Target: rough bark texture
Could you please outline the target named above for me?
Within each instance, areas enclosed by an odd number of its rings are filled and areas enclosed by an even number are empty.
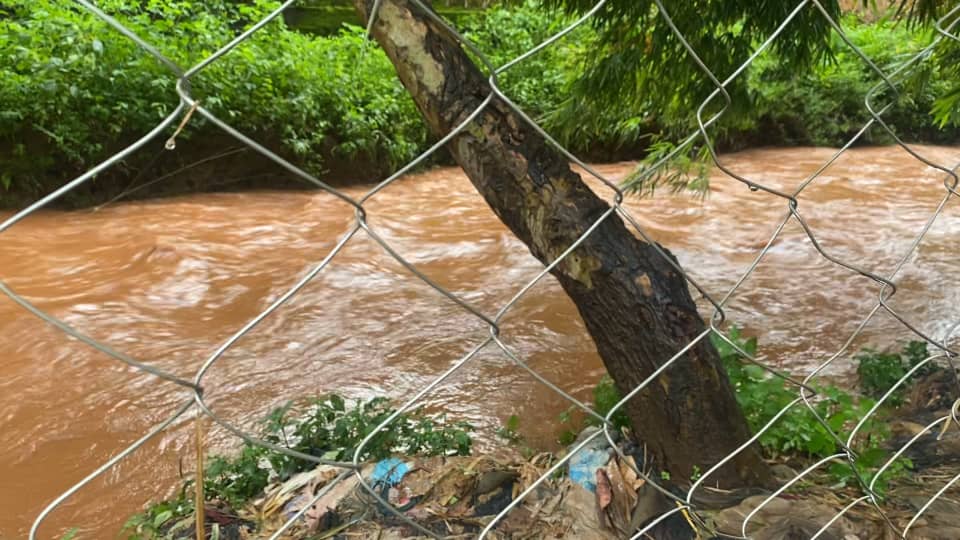
[[[554,268],[553,274],[577,307],[610,374],[623,394],[634,388],[706,328],[683,279],[653,247],[632,235],[616,214],[599,226],[581,246]],[[455,158],[498,217],[528,246],[532,254],[545,264],[552,262],[609,208],[570,168],[567,160],[504,104],[496,101],[448,145]],[[626,409],[638,437],[646,444],[654,466],[667,471],[682,483],[698,466],[701,471],[721,460],[749,438],[749,431],[718,356],[708,340],[703,340],[629,402]],[[399,76],[435,134],[446,134],[471,113],[489,93],[486,79],[450,35],[409,0],[383,0],[372,34],[393,61]],[[727,487],[768,485],[770,472],[754,446],[744,451],[709,481]],[[365,21],[374,0],[353,0]]]

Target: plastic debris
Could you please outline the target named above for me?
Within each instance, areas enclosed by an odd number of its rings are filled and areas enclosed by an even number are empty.
[[[597,471],[606,466],[610,459],[612,453],[608,446],[605,438],[597,437],[586,446],[572,456],[569,462],[569,476],[572,481],[586,488],[591,492],[595,492],[597,487],[596,480]]]
[[[395,486],[401,482],[403,478],[409,470],[407,463],[396,458],[387,458],[377,463],[370,478],[375,485],[382,485]]]

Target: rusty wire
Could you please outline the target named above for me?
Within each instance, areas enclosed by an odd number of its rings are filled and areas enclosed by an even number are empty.
[[[815,463],[779,487],[745,517],[740,535],[713,533],[730,538],[750,538],[751,519],[780,494],[830,462],[848,465],[859,480],[862,493],[828,520],[814,537],[819,537],[852,508],[866,504],[886,522],[896,537],[902,538],[936,499],[960,479],[960,472],[939,488],[901,531],[887,514],[875,486],[878,477],[925,434],[959,421],[960,393],[949,415],[935,419],[894,453],[869,482],[860,477],[855,465],[858,457],[852,446],[857,433],[886,400],[921,366],[941,360],[951,365],[957,353],[948,346],[959,322],[941,337],[924,334],[889,303],[896,291],[896,278],[953,196],[957,196],[958,164],[941,165],[902,141],[882,117],[892,103],[877,107],[873,101],[883,89],[898,95],[897,79],[928,58],[930,50],[943,40],[957,40],[960,4],[936,23],[937,34],[929,46],[891,73],[886,73],[848,39],[842,29],[817,0],[799,0],[780,26],[722,82],[703,61],[671,19],[669,7],[655,0],[660,16],[684,46],[689,57],[715,89],[696,109],[698,129],[683,141],[674,152],[647,169],[641,178],[651,176],[669,165],[672,158],[695,141],[705,146],[717,169],[747,187],[784,199],[784,215],[752,262],[720,298],[710,294],[664,253],[623,205],[625,195],[620,186],[568,151],[517,106],[498,86],[498,76],[556,42],[597,13],[608,0],[599,0],[589,11],[544,42],[502,66],[496,66],[462,34],[418,0],[408,0],[459,40],[483,65],[489,78],[489,94],[473,112],[429,149],[358,198],[348,196],[272,152],[219,119],[190,95],[191,78],[230,52],[277,17],[295,1],[287,0],[277,9],[194,66],[184,69],[88,0],[74,0],[79,5],[121,33],[168,68],[175,82],[178,105],[151,131],[126,148],[0,224],[0,233],[137,151],[179,123],[178,132],[195,113],[306,182],[315,185],[354,209],[354,220],[324,257],[287,291],[215,349],[190,379],[162,370],[89,337],[29,302],[0,279],[0,292],[36,316],[73,337],[148,376],[171,382],[187,391],[177,411],[50,503],[36,518],[29,533],[33,540],[43,522],[57,507],[193,409],[241,439],[293,457],[341,468],[341,473],[314,496],[314,502],[352,473],[373,499],[427,536],[440,537],[394,507],[373,489],[360,472],[362,452],[370,440],[474,359],[481,350],[491,347],[577,408],[596,416],[591,406],[574,398],[530,366],[501,339],[499,323],[511,308],[604,222],[619,216],[644,240],[649,242],[713,307],[708,328],[671,357],[626,396],[601,420],[603,428],[583,440],[489,521],[478,537],[487,537],[504,517],[581,449],[602,436],[610,447],[619,452],[609,428],[614,414],[697,344],[713,335],[733,347],[746,359],[796,387],[797,397],[731,455],[708,467],[683,496],[677,496],[640,470],[635,471],[677,504],[631,535],[641,539],[660,522],[677,513],[709,530],[694,501],[695,491],[705,486],[712,474],[753,443],[795,407],[806,407],[830,433],[840,451]],[[204,378],[231,347],[315,278],[361,231],[416,277],[483,323],[490,335],[457,360],[447,370],[411,396],[361,443],[350,461],[338,462],[294,451],[263,440],[218,416],[204,401]],[[515,293],[496,313],[489,314],[438,284],[395,250],[367,220],[365,203],[449,142],[494,101],[505,104],[567,158],[611,190],[610,208],[559,256]],[[881,80],[868,94],[863,107],[871,116],[860,131],[790,193],[769,187],[760,179],[747,178],[729,169],[716,151],[708,130],[722,118],[731,100],[726,88],[788,30],[793,19],[804,10],[817,10],[845,44]],[[797,223],[821,257],[836,266],[874,281],[878,300],[841,348],[798,381],[748,354],[726,336],[724,308],[761,263],[790,220]],[[801,213],[801,193],[873,126],[879,126],[914,159],[943,173],[944,196],[891,272],[886,277],[831,254],[830,246],[821,244]],[[872,318],[882,311],[937,350],[898,381],[858,423],[847,438],[831,429],[814,408],[813,380],[829,365],[845,354]],[[270,537],[276,540],[309,509],[309,503]],[[374,1],[366,30],[371,29],[383,0]],[[703,114],[718,97],[724,105],[708,119]],[[168,148],[175,145],[175,132],[166,143]]]

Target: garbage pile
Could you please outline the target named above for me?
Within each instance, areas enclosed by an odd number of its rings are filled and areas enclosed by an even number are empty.
[[[437,457],[402,460],[393,458],[369,465],[360,474],[383,500],[404,516],[437,535],[474,538],[503,510],[538,479],[549,465],[550,457],[545,455],[533,460],[504,454],[472,457]],[[567,478],[556,478],[542,482],[498,523],[490,538],[579,538],[600,540],[618,538],[612,531],[606,532],[597,518],[594,493]],[[330,489],[306,510],[284,538],[423,538],[426,534],[398,516],[361,486],[357,475],[351,474]],[[303,510],[329,482],[340,475],[343,470],[322,466],[308,473],[304,473],[268,490],[267,496],[258,503],[262,531],[277,530],[281,524]]]
[[[510,510],[490,528],[486,538],[521,540],[548,538],[594,540],[631,538],[643,524],[658,522],[644,537],[659,540],[711,539],[713,534],[740,536],[743,519],[762,503],[763,507],[751,519],[748,532],[752,540],[809,539],[858,493],[829,489],[789,494],[767,501],[767,493],[711,491],[717,509],[695,517],[664,496],[636,472],[642,458],[624,450],[614,453],[600,436],[571,457],[570,461],[542,480],[558,458],[546,453],[528,459],[511,449],[475,456],[404,458],[395,457],[364,465],[359,474],[378,496],[363,487],[357,473],[323,465],[267,487],[265,495],[237,512],[210,504],[206,510],[208,526],[217,522],[219,539],[271,539],[290,519],[295,521],[277,538],[314,540],[372,538],[387,540],[430,537],[475,538],[509,506]],[[869,505],[862,505],[837,519],[817,537],[822,540],[862,540],[885,537],[889,529]],[[933,540],[960,538],[960,503],[952,496],[941,499],[915,525],[910,538]],[[903,526],[929,496],[901,487],[902,511],[896,510],[898,502],[888,501],[889,515]],[[673,509],[667,519],[657,519]]]

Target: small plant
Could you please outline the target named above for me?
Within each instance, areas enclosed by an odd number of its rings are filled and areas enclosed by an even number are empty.
[[[520,421],[519,416],[513,413],[506,421],[502,427],[497,430],[497,435],[509,442],[515,444],[520,442],[524,439],[518,432]]]
[[[271,412],[264,423],[262,437],[265,441],[303,453],[320,456],[324,459],[340,461],[352,459],[361,442],[395,411],[386,398],[376,398],[347,407],[344,399],[336,394],[310,402],[302,414],[292,414],[290,403]],[[207,498],[220,498],[232,505],[238,505],[260,493],[273,477],[284,480],[297,473],[313,467],[314,463],[250,444],[243,447],[239,455],[233,458],[214,457],[208,465],[205,483]],[[389,425],[374,435],[362,449],[361,460],[379,460],[395,454],[416,455],[469,454],[472,441],[469,434],[473,427],[463,422],[447,424],[444,418],[432,419],[418,412],[413,415],[401,414]]]
[[[593,389],[593,408],[601,416],[606,417],[614,407],[621,401],[622,397],[613,380],[609,375],[605,374]],[[612,415],[611,420],[614,427],[618,429],[625,428],[630,426],[630,420],[622,407]],[[588,418],[588,421],[595,424],[599,422],[592,418]]]
[[[127,540],[147,540],[170,537],[179,531],[184,532],[193,524],[192,518],[194,506],[193,501],[187,494],[189,484],[185,484],[176,498],[153,504],[142,513],[136,514],[127,520],[123,528],[127,535]]]
[[[691,481],[694,482],[698,481],[702,476],[702,472],[699,466],[694,464],[691,476]]]
[[[579,433],[587,426],[599,426],[603,423],[596,417],[592,415],[582,416],[578,407],[572,406],[559,415],[559,423],[566,427],[558,434],[558,442],[566,446],[575,442]],[[591,407],[596,414],[605,418],[617,403],[621,401],[622,397],[613,380],[609,375],[604,374],[593,389],[593,402]],[[630,426],[630,421],[624,410],[620,408],[611,416],[611,422],[616,431]]]
[[[527,444],[523,435],[519,432],[520,422],[520,417],[514,413],[508,418],[500,428],[496,431],[496,435],[502,439],[508,444],[516,448],[524,457],[528,459],[534,456],[537,452]]]
[[[857,373],[859,377],[861,390],[866,394],[875,398],[880,398],[912,369],[929,357],[926,341],[910,341],[899,353],[885,352],[880,352],[870,349],[865,349],[854,358],[858,363]],[[931,373],[938,368],[934,364],[928,363],[914,373],[910,378],[912,380]],[[902,404],[904,385],[888,399],[889,404],[896,406]]]
[[[876,474],[889,457],[887,451],[878,447],[874,447],[858,454],[855,463],[856,469],[852,468],[849,463],[842,463],[836,462],[831,464],[828,471],[833,480],[840,486],[850,485],[858,483],[857,476],[867,485],[872,482]],[[913,465],[911,460],[901,457],[892,463],[875,482],[873,488],[875,493],[881,497],[885,495],[891,481],[908,474]]]

